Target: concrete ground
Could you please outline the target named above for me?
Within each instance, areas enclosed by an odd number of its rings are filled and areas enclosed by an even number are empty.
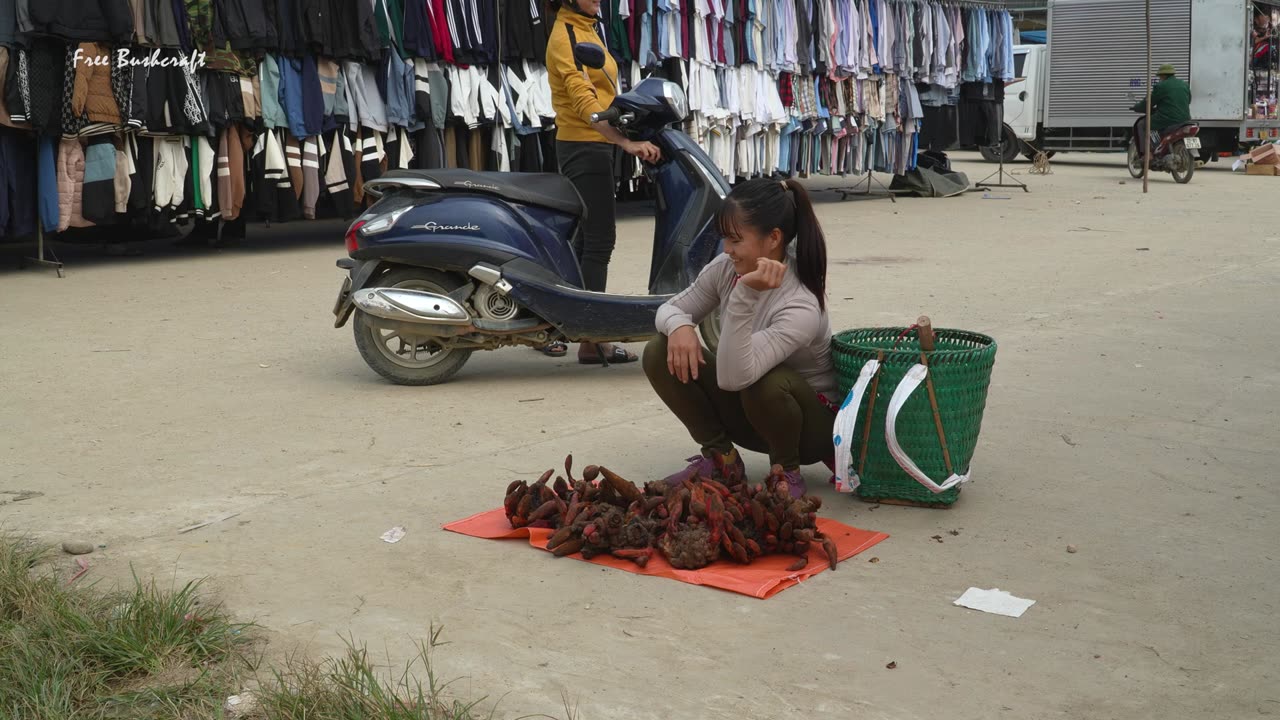
[[[934,200],[843,202],[825,192],[820,212],[830,243],[831,314],[837,328],[907,323],[925,311],[940,325],[988,332],[1001,343],[972,484],[950,511],[874,507],[834,494],[817,468],[807,477],[827,501],[823,514],[893,536],[868,553],[766,601],[555,559],[520,542],[488,542],[443,532],[440,524],[498,505],[507,482],[559,464],[567,451],[641,481],[668,473],[694,448],[656,400],[638,367],[587,368],[520,349],[477,354],[450,384],[429,389],[389,386],[362,363],[348,330],[333,330],[330,309],[340,282],[341,224],[317,222],[259,230],[244,249],[190,253],[154,246],[144,258],[106,258],[96,249],[62,249],[69,277],[13,268],[21,249],[0,247],[0,491],[44,493],[0,507],[0,526],[52,541],[82,537],[107,546],[89,557],[91,580],[126,581],[131,570],[176,582],[206,576],[235,613],[264,625],[276,650],[339,651],[348,634],[398,662],[435,622],[446,627],[437,673],[462,677],[455,691],[501,700],[499,716],[559,712],[567,695],[585,718],[1236,718],[1280,714],[1275,464],[1280,394],[1276,292],[1280,273],[1280,180],[1205,169],[1186,187],[1158,175],[1146,197],[1117,160],[1059,156],[1044,178],[1013,167],[1032,190]],[[650,221],[634,215],[624,221],[612,272],[616,288],[640,291],[648,268]],[[997,587],[1038,602],[1019,620],[951,606],[969,587]],[[396,546],[377,537],[395,524],[409,531]],[[183,534],[177,529],[233,513],[235,517]],[[993,168],[965,161],[960,168],[979,179]],[[750,456],[749,472],[764,474],[764,460]],[[814,177],[815,190],[839,183]]]

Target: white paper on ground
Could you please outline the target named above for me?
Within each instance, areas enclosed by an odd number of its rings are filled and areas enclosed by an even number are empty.
[[[1019,598],[997,588],[986,590],[970,587],[961,597],[954,601],[954,605],[999,615],[1016,618],[1021,617],[1028,608],[1035,604],[1035,600]]]
[[[398,542],[405,536],[406,532],[405,528],[401,526],[396,526],[383,533],[380,537],[384,542],[393,544]]]

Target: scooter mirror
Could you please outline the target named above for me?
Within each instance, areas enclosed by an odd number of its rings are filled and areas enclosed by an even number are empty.
[[[605,63],[605,52],[604,48],[597,44],[586,42],[581,42],[574,45],[573,52],[576,61],[587,67],[594,69],[600,69],[604,67]]]

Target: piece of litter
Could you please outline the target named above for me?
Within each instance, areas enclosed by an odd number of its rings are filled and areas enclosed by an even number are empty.
[[[988,590],[970,587],[961,597],[954,601],[954,605],[989,613],[1016,618],[1020,617],[1037,601],[1015,597],[1007,592],[995,588]]]
[[[999,200],[1010,200],[1012,196],[1002,196],[992,195],[989,193],[985,193],[982,195],[982,199]]]
[[[947,532],[951,535],[954,536],[959,536],[961,531],[954,529]]]
[[[76,573],[68,580],[67,585],[69,586],[86,573],[88,572],[89,566],[86,560],[82,557],[76,557],[76,563],[80,569],[77,573]]]
[[[537,402],[545,400],[545,397],[534,397],[536,398],[521,399],[517,401],[521,403],[526,403]]]
[[[380,537],[384,542],[391,544],[399,542],[406,534],[405,528],[401,526],[395,526],[382,534]]]
[[[217,523],[239,516],[241,512],[235,512],[224,516],[209,520],[179,529],[177,534],[183,534]]]
[[[1143,364],[1139,363],[1135,363],[1134,366],[1136,368],[1143,368],[1144,366]]]
[[[1066,551],[1071,554],[1074,554],[1078,552],[1077,546],[1072,544],[1067,546]]]
[[[868,562],[874,564],[876,564],[880,562],[880,558],[878,557],[871,557]]]
[[[270,367],[269,364],[259,364],[259,367],[265,369]]]
[[[1140,247],[1135,249],[1137,250],[1135,251],[1148,251],[1151,249],[1148,247]]]
[[[1070,446],[1074,447],[1078,444],[1072,440],[1070,436],[1064,433],[1065,434],[1061,434],[1061,437],[1064,442]]]
[[[896,661],[892,661],[886,665],[887,670],[888,669],[896,669],[897,665]]]
[[[930,538],[941,544],[944,542],[944,541],[941,535],[935,535]]]

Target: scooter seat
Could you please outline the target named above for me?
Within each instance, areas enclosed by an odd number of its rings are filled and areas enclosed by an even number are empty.
[[[439,185],[445,192],[470,192],[494,195],[516,203],[531,205],[579,216],[583,214],[583,203],[576,189],[569,180],[559,174],[547,173],[480,172],[462,169],[420,170],[398,170],[389,171],[380,177],[382,181],[393,181],[397,178],[412,178],[429,180]]]

